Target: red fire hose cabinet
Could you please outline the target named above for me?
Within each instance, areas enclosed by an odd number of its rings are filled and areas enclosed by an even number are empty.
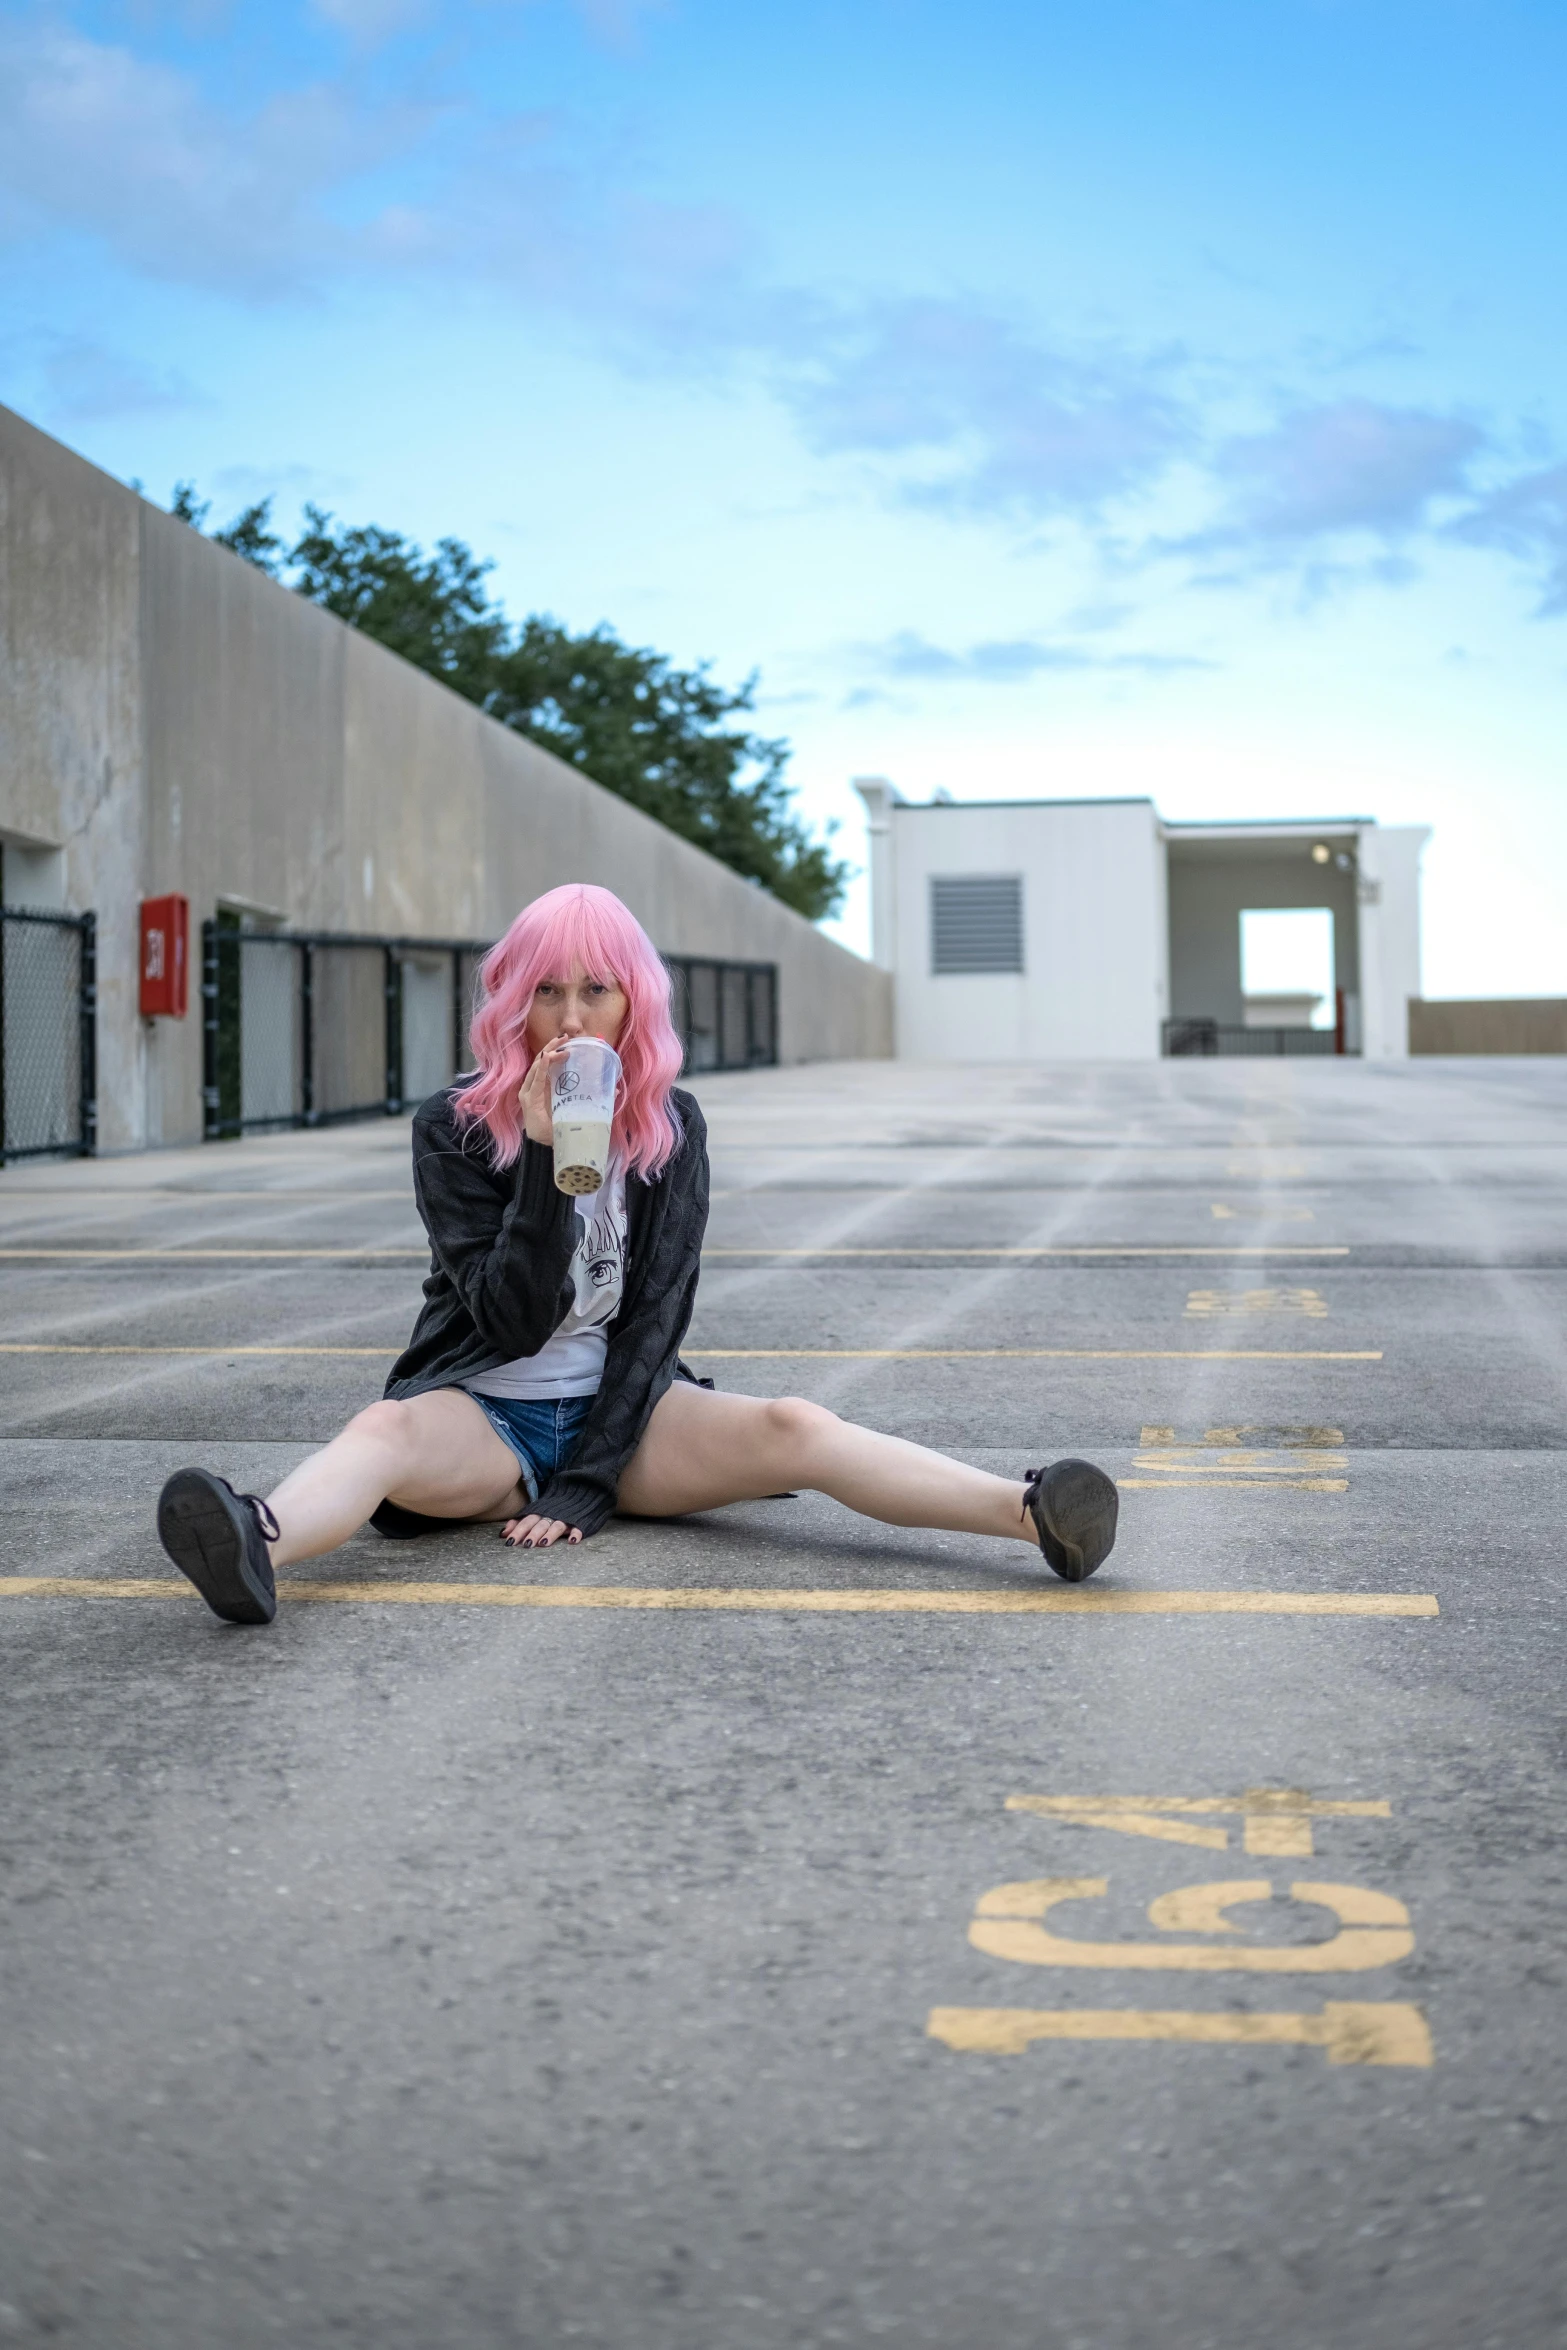
[[[143,901],[140,908],[140,981],[139,1006],[142,1017],[167,1016],[183,1019],[187,1014],[188,978],[189,907],[187,898],[177,893]]]

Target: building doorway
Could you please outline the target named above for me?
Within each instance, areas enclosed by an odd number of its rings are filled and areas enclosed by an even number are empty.
[[[1242,1025],[1248,1029],[1283,1027],[1323,1030],[1336,1026],[1335,919],[1331,906],[1278,908],[1243,908],[1239,913]]]

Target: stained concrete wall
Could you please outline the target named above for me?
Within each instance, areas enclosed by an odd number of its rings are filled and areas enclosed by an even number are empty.
[[[0,409],[0,832],[17,850],[63,852],[63,903],[99,913],[99,1131],[106,1150],[198,1138],[201,1128],[201,1022],[142,1022],[136,1010],[136,918],[141,897],[182,890],[197,922],[223,902],[293,926],[418,935],[493,937],[531,897],[566,880],[594,880],[620,893],[664,951],[776,962],[779,968],[780,1050],[785,1061],[887,1055],[893,1043],[889,978],[626,803]]]

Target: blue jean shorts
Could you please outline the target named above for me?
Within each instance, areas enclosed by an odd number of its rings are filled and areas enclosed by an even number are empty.
[[[595,1397],[591,1395],[546,1399],[528,1399],[486,1395],[467,1390],[504,1443],[512,1450],[518,1462],[520,1479],[530,1501],[536,1501],[542,1488],[556,1472],[567,1467],[574,1456]]]

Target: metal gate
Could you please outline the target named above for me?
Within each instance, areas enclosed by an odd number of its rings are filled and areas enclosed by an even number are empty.
[[[324,933],[248,931],[222,919],[203,924],[204,1134],[209,1141],[254,1131],[309,1127],[398,1113],[428,1098],[465,1066],[475,974],[485,943]]]
[[[1168,1019],[1162,1025],[1162,1049],[1165,1057],[1266,1056],[1328,1056],[1345,1052],[1341,1030],[1278,1026],[1250,1028],[1203,1018]]]
[[[96,1140],[96,923],[94,914],[70,914],[0,907],[0,1165],[22,1158],[93,1153]]]
[[[222,918],[203,924],[204,1134],[211,1141],[250,1132],[315,1126],[401,1112],[421,1102],[469,1065],[468,1030],[483,942],[321,933],[251,931]],[[691,1073],[777,1064],[777,966],[692,957],[667,957],[672,983],[672,1014]]]
[[[673,956],[664,958],[672,976],[672,1015],[685,1052],[684,1070],[691,1073],[776,1065],[778,1057],[778,978],[776,965]]]

